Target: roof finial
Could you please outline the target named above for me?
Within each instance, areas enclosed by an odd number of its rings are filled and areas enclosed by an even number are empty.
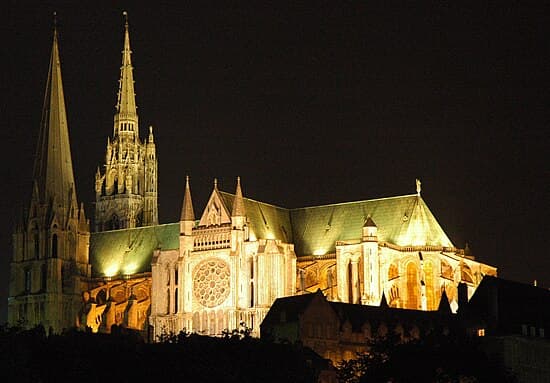
[[[57,28],[57,13],[55,10],[53,13],[53,22],[54,30],[58,29]]]
[[[125,26],[127,29],[128,25],[128,15],[127,11],[123,11],[123,15],[125,19]]]
[[[417,178],[416,181],[416,191],[418,196],[420,196],[421,190],[421,183],[420,179]]]
[[[214,178],[214,188],[217,189],[218,182],[217,178]]]

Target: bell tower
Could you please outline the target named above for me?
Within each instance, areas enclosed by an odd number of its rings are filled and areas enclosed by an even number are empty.
[[[112,138],[108,138],[104,164],[102,169],[98,168],[95,177],[96,205],[95,216],[95,231],[101,231],[153,225],[158,224],[157,184],[157,165],[156,150],[152,127],[149,127],[149,134],[147,139],[142,142],[139,137],[139,123],[134,90],[133,67],[131,61],[131,55],[128,19],[124,11],[125,20],[124,43],[122,54],[122,62]]]
[[[11,325],[19,323],[29,327],[41,324],[47,329],[51,328],[56,332],[77,325],[77,318],[81,300],[80,293],[86,289],[91,270],[88,257],[89,241],[89,222],[86,218],[83,206],[78,204],[73,172],[59,54],[57,29],[54,28],[52,49],[33,175],[33,185],[30,205],[27,213],[23,215],[16,226],[13,238],[13,257],[10,264],[10,279],[8,305],[8,320]]]

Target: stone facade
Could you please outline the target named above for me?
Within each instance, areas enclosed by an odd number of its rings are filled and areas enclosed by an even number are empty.
[[[81,293],[87,289],[88,279],[91,275],[91,267],[89,263],[89,223],[85,216],[84,207],[78,205],[73,173],[58,46],[57,30],[54,35],[37,155],[34,166],[32,194],[28,210],[23,215],[16,226],[13,238],[13,257],[11,261],[8,306],[8,323],[31,326],[41,324],[46,328],[58,332],[75,324],[76,315],[81,305]]]
[[[247,225],[239,180],[231,213],[228,208],[216,185],[201,218],[196,225],[193,216],[183,216],[180,225],[180,250],[156,251],[152,262],[153,295],[150,322],[154,329],[154,335],[158,336],[165,332],[191,331],[211,335],[221,335],[224,330],[239,328],[241,322],[253,330],[253,335],[258,335],[259,326],[272,303],[278,297],[295,294],[295,280],[296,258],[292,245],[275,239],[261,239],[251,240]],[[191,201],[190,197],[184,203],[183,212]],[[190,195],[188,181],[185,195]]]

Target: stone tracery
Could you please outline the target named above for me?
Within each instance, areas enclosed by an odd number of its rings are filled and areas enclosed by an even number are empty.
[[[200,263],[195,269],[193,287],[194,295],[202,305],[211,308],[219,305],[226,299],[229,294],[230,286],[229,280],[230,272],[229,266],[223,260],[217,259],[209,259]]]

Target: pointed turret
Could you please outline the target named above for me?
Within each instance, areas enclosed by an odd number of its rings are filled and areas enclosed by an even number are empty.
[[[245,219],[246,214],[240,181],[240,177],[237,177],[237,182],[234,200],[233,203],[231,218],[232,222],[232,226],[236,229],[242,230],[245,225]]]
[[[245,210],[244,203],[241,186],[240,181],[240,177],[237,177],[237,183],[234,202],[233,201],[232,216],[234,217],[238,217],[245,216]]]
[[[186,183],[184,196],[180,220],[180,233],[185,236],[189,237],[192,235],[192,231],[195,224],[195,218],[194,211],[192,203],[190,187],[189,180],[189,176],[186,176]],[[185,248],[184,243],[182,243],[182,249]],[[192,241],[191,244],[192,247]]]
[[[363,239],[364,243],[366,241],[372,241],[376,242],[377,240],[377,226],[374,221],[371,217],[372,216],[368,215],[362,229]]]
[[[120,71],[119,89],[117,98],[116,113],[114,119],[114,128],[115,136],[120,132],[135,134],[138,130],[138,119],[134,88],[133,69],[131,61],[131,55],[128,20],[127,16],[127,12],[124,12],[125,20],[124,46],[122,53],[122,65]]]
[[[182,207],[181,216],[181,221],[194,221],[195,217],[192,203],[190,187],[189,182],[189,176],[186,176],[186,182],[184,198]]]
[[[72,191],[74,187],[74,179],[67,122],[59,54],[57,29],[54,29],[53,41],[41,123],[40,133],[34,167],[33,178],[37,184],[41,199],[46,203],[50,203],[55,199],[60,207],[69,209],[71,203]]]

